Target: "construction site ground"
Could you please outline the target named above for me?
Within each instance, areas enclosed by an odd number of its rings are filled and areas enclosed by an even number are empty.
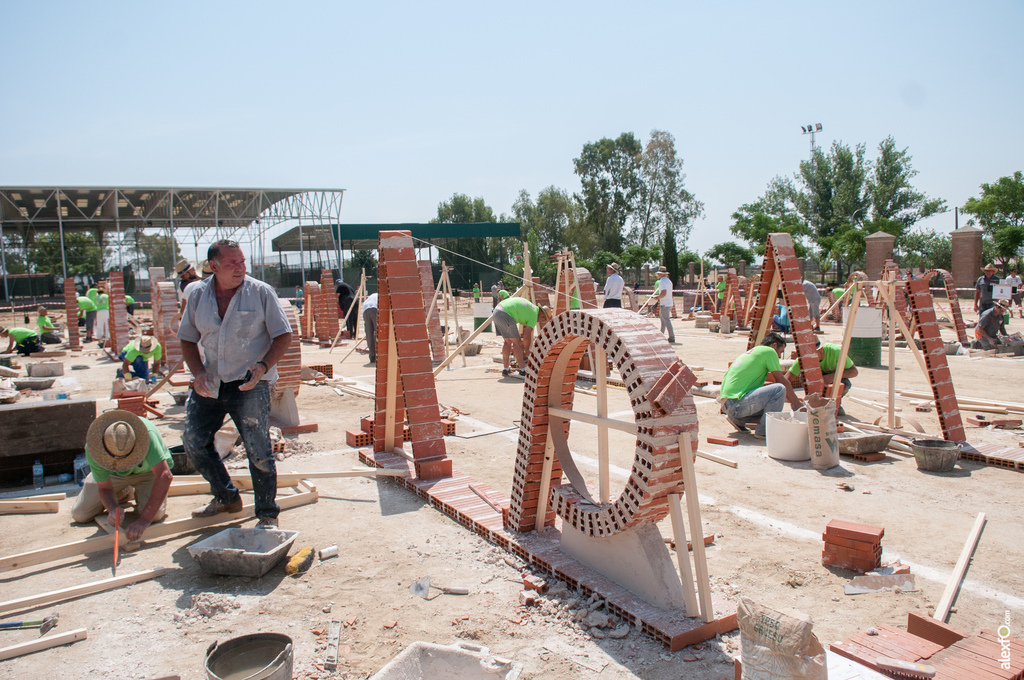
[[[206,575],[185,550],[189,544],[220,531],[216,528],[149,543],[136,552],[122,553],[118,575],[164,566],[173,570],[161,578],[43,608],[4,615],[6,620],[61,614],[57,632],[87,627],[88,640],[0,663],[0,678],[146,678],[169,673],[201,679],[206,649],[214,642],[256,632],[281,632],[293,638],[295,678],[368,678],[413,641],[472,643],[524,664],[523,678],[731,679],[740,641],[737,632],[673,653],[632,626],[623,638],[620,621],[607,628],[589,628],[581,618],[593,604],[573,593],[542,599],[538,607],[520,606],[523,562],[483,540],[386,478],[318,479],[319,501],[281,513],[281,528],[301,531],[294,548],[338,545],[341,553],[297,577],[285,576],[283,562],[261,579]],[[707,552],[712,590],[733,603],[742,595],[775,607],[794,608],[813,617],[815,634],[826,645],[883,622],[904,627],[908,611],[933,612],[979,511],[988,519],[949,622],[969,634],[1010,622],[1015,635],[1024,625],[1024,596],[1020,589],[1024,551],[1020,512],[1022,472],[962,461],[951,474],[920,473],[911,455],[889,453],[882,462],[860,463],[844,456],[839,467],[817,472],[809,462],[787,463],[768,458],[764,441],[734,433],[713,399],[696,396],[702,449],[738,462],[736,469],[698,458],[696,468],[705,533],[715,537]],[[520,378],[501,378],[497,337],[487,331],[480,355],[455,361],[437,377],[437,394],[443,409],[453,410],[457,435],[445,439],[453,467],[507,496],[511,489],[523,389]],[[302,386],[297,399],[300,415],[319,424],[319,431],[292,438],[278,465],[279,472],[337,471],[360,467],[356,450],[345,445],[345,434],[373,411],[372,399],[338,394],[329,383]],[[915,574],[917,591],[844,596],[843,586],[855,573],[821,566],[822,531],[834,517],[885,527],[883,562],[899,558]],[[0,573],[0,598],[4,601],[110,577],[112,556],[105,552]],[[101,535],[99,527],[70,524],[71,496],[52,514],[3,516],[0,553],[6,556]],[[951,357],[949,362],[958,396],[1021,401],[1024,366],[1021,359]],[[678,319],[676,354],[704,380],[720,379],[729,362],[746,350],[747,334],[717,335]],[[116,406],[109,398],[116,365],[93,345],[63,358],[66,377],[77,380],[75,397],[96,397],[98,412]],[[373,390],[374,368],[359,351],[338,363],[351,347],[347,342],[333,350],[303,343],[303,365],[332,364],[334,374]],[[569,443],[589,484],[597,485],[596,428],[574,422]],[[851,396],[884,403],[888,393],[887,349],[882,352],[883,368],[861,368]],[[634,456],[634,439],[611,430],[612,495],[618,495]],[[930,388],[909,349],[896,350],[896,388],[927,392]],[[171,447],[180,443],[185,411],[163,390],[158,395],[166,417],[155,421]],[[966,428],[971,442],[1018,446],[1021,431]],[[329,621],[342,621],[338,671],[322,670]],[[410,593],[409,585],[428,574],[435,585],[468,587],[469,595],[448,595],[434,589],[426,600]],[[169,499],[169,519],[180,519],[208,501],[207,495]],[[632,420],[624,389],[610,389],[610,418]],[[874,422],[880,411],[846,400],[847,421]],[[898,402],[932,435],[941,436],[935,413],[917,413],[903,398]],[[0,647],[36,639],[36,630],[0,631]],[[739,447],[706,444],[707,435],[738,436]],[[574,409],[595,413],[595,398],[577,393]],[[823,341],[841,342],[841,326],[825,323]],[[673,534],[668,518],[659,527],[666,538]],[[20,492],[5,487],[4,498]],[[1011,332],[1024,326],[1015,318]]]

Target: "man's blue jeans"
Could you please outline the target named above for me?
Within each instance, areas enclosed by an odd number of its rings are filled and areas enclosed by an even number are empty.
[[[230,416],[242,439],[249,461],[249,467],[255,494],[255,516],[276,518],[281,510],[275,501],[277,484],[276,462],[272,450],[269,434],[270,406],[269,383],[261,380],[251,391],[239,391],[239,387],[244,381],[221,383],[218,397],[214,399],[201,396],[194,391],[190,394],[186,408],[186,419],[183,441],[185,451],[196,470],[209,482],[215,499],[224,504],[229,504],[237,500],[240,496],[214,446],[215,433],[222,427],[226,416]]]
[[[782,411],[786,401],[786,386],[776,383],[772,383],[753,390],[739,400],[733,399],[726,400],[723,404],[723,412],[732,419],[745,424],[757,421],[755,432],[757,436],[764,437],[766,433],[766,419],[767,413]]]

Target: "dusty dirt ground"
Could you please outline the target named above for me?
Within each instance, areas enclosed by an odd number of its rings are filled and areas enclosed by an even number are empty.
[[[285,576],[283,562],[260,580],[206,575],[184,548],[219,528],[146,544],[140,551],[123,555],[118,575],[163,566],[174,570],[158,579],[42,608],[4,615],[5,621],[61,613],[57,632],[86,627],[89,640],[0,663],[0,678],[145,678],[173,672],[184,678],[203,678],[204,652],[211,643],[254,632],[277,631],[293,637],[295,678],[368,678],[413,641],[469,642],[525,664],[523,678],[693,678],[715,680],[733,676],[731,657],[739,651],[737,632],[673,654],[635,628],[618,640],[579,621],[589,604],[570,591],[529,608],[518,605],[523,563],[455,523],[391,481],[359,479],[318,479],[319,502],[281,513],[281,527],[301,531],[295,547],[340,545],[340,555],[297,577]],[[743,434],[738,448],[706,445],[705,436],[733,433],[712,400],[697,396],[702,448],[739,462],[736,470],[699,458],[696,467],[705,533],[716,535],[707,553],[713,590],[734,602],[742,595],[773,606],[795,608],[813,616],[815,632],[825,645],[882,622],[904,627],[908,611],[932,612],[979,511],[989,519],[949,622],[967,633],[997,627],[1008,617],[1016,633],[1024,619],[1024,595],[1020,587],[1024,550],[1020,516],[1022,473],[961,461],[953,474],[919,473],[911,456],[890,453],[884,461],[865,465],[844,457],[839,467],[821,473],[806,463],[783,463],[767,457],[764,442]],[[522,381],[502,378],[493,357],[501,348],[491,333],[480,356],[454,362],[438,379],[439,402],[460,411],[456,437],[445,438],[455,468],[507,495],[510,490],[522,396]],[[821,532],[832,517],[885,526],[884,555],[911,565],[918,591],[844,596],[843,587],[853,573],[821,566]],[[370,399],[338,395],[328,385],[302,386],[298,399],[300,414],[320,424],[318,433],[302,435],[278,468],[280,472],[344,470],[359,466],[357,452],[345,445],[344,432],[373,410]],[[109,578],[112,556],[105,552],[0,574],[0,601]],[[70,524],[71,497],[54,514],[4,516],[0,554],[9,555],[100,535],[96,527]],[[958,395],[1021,401],[1024,364],[1020,359],[950,357]],[[676,321],[677,355],[708,379],[720,378],[728,362],[745,350],[746,334],[721,336],[695,329],[692,321]],[[65,372],[79,382],[78,395],[97,397],[100,412],[115,405],[107,399],[116,365],[91,347],[64,360],[89,369]],[[375,375],[364,354],[355,353],[339,365],[347,346],[329,351],[304,343],[303,364],[333,363],[335,374],[371,386]],[[596,485],[596,430],[576,422],[569,440],[582,472]],[[627,434],[610,432],[614,495],[629,471],[634,446]],[[861,369],[852,395],[871,400],[885,400],[887,369]],[[928,390],[909,350],[896,350],[898,388]],[[339,669],[332,674],[322,670],[328,622],[343,622]],[[156,421],[170,446],[180,443],[183,410],[161,391],[167,418]],[[410,583],[428,574],[437,585],[469,587],[468,597],[433,593],[428,601],[409,593]],[[1017,445],[1021,431],[967,429],[970,441]],[[169,499],[170,520],[182,518],[208,499],[201,496]],[[628,419],[630,411],[623,389],[611,389],[611,417]],[[874,421],[878,411],[847,401],[848,421]],[[3,631],[0,646],[36,639],[35,630]],[[928,433],[940,433],[935,414],[917,414]],[[594,413],[593,397],[577,394],[574,408]],[[839,342],[840,327],[825,323],[826,339]],[[659,527],[665,536],[672,534],[668,520]],[[1014,319],[1010,331],[1021,330],[1024,323]]]

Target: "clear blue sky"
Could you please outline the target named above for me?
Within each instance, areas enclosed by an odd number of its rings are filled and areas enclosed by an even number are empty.
[[[706,204],[706,217],[695,226],[688,247],[702,250],[727,239],[733,210],[760,195],[773,175],[792,175],[810,147],[799,126],[822,122],[818,145],[866,143],[869,159],[887,134],[913,155],[917,188],[956,206],[977,193],[979,185],[1024,168],[1024,99],[1022,81],[1024,2],[718,2],[714,3],[494,2],[437,3],[348,2],[5,2],[0,9],[4,34],[0,49],[4,84],[0,101],[0,183],[11,185],[117,185],[346,188],[342,222],[419,222],[435,217],[437,204],[457,192],[482,197],[497,213],[508,212],[521,189],[536,193],[548,185],[579,191],[572,163],[585,143],[631,131],[646,143],[652,128],[673,133],[687,174],[686,187]],[[944,232],[953,228],[952,212],[923,223]]]

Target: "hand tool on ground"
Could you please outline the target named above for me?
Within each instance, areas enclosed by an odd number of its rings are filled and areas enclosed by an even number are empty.
[[[119,554],[119,538],[120,526],[124,513],[122,508],[118,507],[115,512],[114,531],[114,547],[112,571],[112,575],[116,577],[116,571]]]
[[[409,589],[411,593],[427,600],[431,586],[431,578],[429,575],[414,582]],[[434,585],[433,587],[445,594],[462,595],[468,595],[470,590],[466,587],[446,587]]]
[[[57,612],[45,618],[37,620],[26,620],[0,623],[0,629],[18,629],[40,627],[40,635],[44,635],[57,625],[59,616]]]
[[[933,666],[905,661],[887,657],[881,656],[876,658],[876,663],[882,671],[899,678],[918,679],[923,679],[934,678],[936,674],[936,670]]]

